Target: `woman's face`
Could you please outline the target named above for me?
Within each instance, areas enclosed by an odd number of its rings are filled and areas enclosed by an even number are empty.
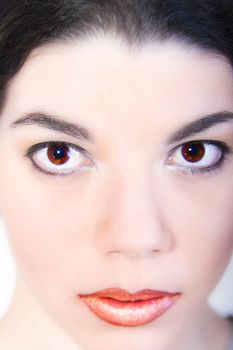
[[[30,289],[50,316],[85,349],[152,349],[170,344],[173,337],[201,312],[205,301],[220,277],[231,255],[233,243],[233,78],[231,66],[224,58],[177,42],[146,45],[137,50],[129,50],[118,41],[107,37],[96,39],[87,39],[86,43],[52,44],[34,51],[19,72],[10,83],[6,102],[0,121],[0,187],[1,211],[6,224],[15,259]],[[95,315],[78,296],[109,288],[122,288],[132,293],[144,289],[181,293],[174,305],[154,321],[140,326],[130,327],[111,324]]]

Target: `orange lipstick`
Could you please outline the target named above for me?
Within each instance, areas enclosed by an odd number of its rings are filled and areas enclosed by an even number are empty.
[[[95,315],[107,322],[115,325],[124,326],[138,326],[152,322],[154,320],[160,316],[174,304],[179,297],[181,293],[172,293],[147,289],[131,294],[124,289],[110,288],[90,294],[81,294],[80,297]]]

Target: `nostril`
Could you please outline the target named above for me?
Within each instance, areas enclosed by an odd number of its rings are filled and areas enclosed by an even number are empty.
[[[144,256],[152,254],[155,252],[157,252],[160,250],[155,250],[148,248],[150,247],[143,246],[145,247],[136,245],[135,244],[131,246],[127,243],[123,242],[118,242],[118,247],[120,248],[113,250],[111,249],[106,251],[107,254],[116,255],[124,255],[131,258]]]
[[[136,221],[131,219],[131,223],[127,220],[119,219],[118,215],[118,220],[114,220],[114,222],[107,226],[106,230],[96,233],[96,245],[101,252],[114,255],[121,254],[125,255],[128,257],[137,257],[161,253],[171,250],[174,245],[173,238],[170,231],[162,225],[160,220],[158,220],[154,217],[148,217],[144,220],[140,219]]]

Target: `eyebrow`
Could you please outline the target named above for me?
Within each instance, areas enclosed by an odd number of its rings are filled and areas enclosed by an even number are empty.
[[[226,122],[233,121],[233,112],[227,111],[221,111],[219,112],[215,112],[215,113],[204,116],[185,125],[175,132],[170,135],[166,140],[166,144],[169,145],[176,142],[180,141],[188,137],[191,137],[218,124]]]
[[[68,122],[60,119],[60,117],[55,116],[46,114],[41,112],[36,113],[30,113],[25,115],[19,119],[13,122],[10,126],[14,128],[23,125],[35,125],[60,132],[78,139],[82,141],[94,142],[94,139],[91,133],[88,129],[73,123]],[[175,132],[170,135],[166,140],[165,144],[169,145],[173,143],[178,142],[184,139],[195,135],[218,124],[226,122],[233,121],[233,112],[227,111],[214,112],[215,113],[204,116],[185,125]]]
[[[77,139],[81,141],[95,142],[93,137],[88,129],[76,124],[63,120],[56,116],[47,114],[41,112],[33,113],[29,113],[25,115],[19,119],[13,122],[10,126],[13,128],[24,125],[37,125],[41,127],[57,131],[73,137]]]

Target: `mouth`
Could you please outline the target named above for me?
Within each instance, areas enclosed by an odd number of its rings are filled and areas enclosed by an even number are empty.
[[[106,322],[116,325],[130,327],[143,325],[151,322],[166,312],[177,300],[180,297],[181,293],[173,293],[148,289],[143,290],[132,294],[123,289],[114,288],[110,288],[90,294],[80,294],[79,296],[94,314]]]

